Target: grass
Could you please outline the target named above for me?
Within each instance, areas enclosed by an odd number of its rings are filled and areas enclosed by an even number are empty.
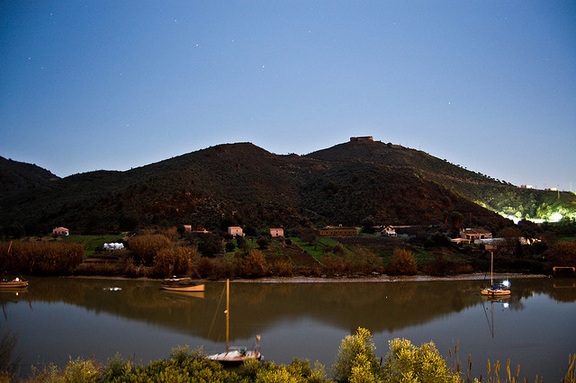
[[[295,237],[291,237],[292,242],[297,245],[303,250],[318,261],[321,261],[325,255],[327,247],[332,247],[336,246],[339,242],[329,237],[321,237],[321,239],[317,239],[312,243],[304,242],[299,238]]]

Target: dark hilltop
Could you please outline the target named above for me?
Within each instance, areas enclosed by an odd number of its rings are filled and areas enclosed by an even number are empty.
[[[126,171],[94,171],[61,178],[42,168],[0,157],[0,227],[4,236],[32,235],[50,232],[53,227],[63,225],[78,233],[86,233],[128,231],[150,226],[188,225],[213,231],[234,224],[258,228],[281,226],[287,228],[318,227],[329,225],[359,226],[368,221],[381,225],[438,225],[457,218],[463,226],[480,226],[494,232],[512,223],[501,214],[534,218],[547,213],[556,206],[571,208],[576,202],[574,194],[520,188],[507,182],[465,169],[421,151],[362,137],[305,155],[276,155],[250,143],[223,144]]]

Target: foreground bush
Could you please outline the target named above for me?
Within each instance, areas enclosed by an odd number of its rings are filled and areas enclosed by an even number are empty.
[[[78,359],[70,361],[62,372],[52,365],[36,373],[26,382],[59,383],[82,383],[87,382],[102,383],[106,382],[115,383],[128,383],[151,382],[174,383],[218,382],[245,383],[251,382],[270,383],[276,382],[281,383],[289,382],[300,383],[326,383],[331,382],[326,376],[323,366],[317,364],[312,368],[307,360],[301,360],[295,359],[290,365],[278,365],[271,362],[262,363],[255,360],[245,362],[240,368],[233,370],[225,369],[220,363],[212,361],[206,358],[201,349],[190,351],[188,347],[178,347],[173,350],[169,359],[152,362],[145,366],[135,366],[130,362],[125,362],[118,356],[110,359],[107,367],[97,368],[95,362]]]
[[[376,347],[373,341],[373,337],[369,330],[362,328],[358,328],[356,334],[347,336],[341,343],[338,355],[333,367],[333,374],[336,379],[341,382],[373,382],[380,381],[380,367],[378,358],[375,353]]]
[[[185,382],[260,383],[331,383],[335,382],[346,383],[478,383],[519,383],[519,369],[513,374],[509,361],[505,372],[501,372],[500,362],[488,363],[488,371],[486,380],[471,377],[468,370],[468,376],[460,376],[458,367],[454,370],[450,369],[432,342],[424,344],[419,347],[404,339],[394,339],[389,342],[389,350],[382,365],[375,353],[376,349],[371,332],[363,328],[358,328],[355,334],[347,336],[342,340],[338,355],[332,368],[335,381],[327,377],[324,366],[317,361],[312,368],[308,360],[294,359],[289,365],[279,365],[272,362],[247,361],[237,369],[225,369],[217,362],[208,360],[201,349],[190,351],[188,346],[173,349],[169,359],[152,362],[144,366],[136,366],[133,362],[124,360],[118,355],[108,360],[108,366],[99,365],[94,360],[71,359],[62,371],[52,364],[40,371],[34,371],[33,376],[24,382],[33,383],[75,383],[79,382],[110,383],[162,382],[171,383]],[[568,371],[561,383],[576,383],[576,355],[571,355],[568,362]],[[12,381],[9,373],[0,371],[0,383]],[[535,383],[542,383],[543,380],[536,377]],[[527,379],[521,381],[529,383]]]
[[[409,340],[396,338],[389,342],[389,350],[383,368],[384,381],[392,383],[413,382],[457,383],[460,381],[459,374],[450,370],[435,346],[433,342],[427,343],[419,347],[412,344]]]

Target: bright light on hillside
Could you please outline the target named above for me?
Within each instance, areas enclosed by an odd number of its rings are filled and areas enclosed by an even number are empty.
[[[550,222],[559,222],[563,217],[561,213],[555,212],[550,217]]]

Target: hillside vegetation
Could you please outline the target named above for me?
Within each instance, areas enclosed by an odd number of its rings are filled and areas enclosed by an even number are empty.
[[[275,155],[250,143],[226,144],[208,148],[127,171],[97,171],[73,175],[62,179],[39,167],[1,158],[0,234],[6,238],[49,233],[54,226],[67,226],[73,233],[92,234],[126,231],[153,226],[167,227],[186,224],[210,230],[224,230],[230,224],[262,229],[274,226],[289,228],[317,227],[327,225],[361,225],[362,220],[372,220],[375,224],[418,225],[436,225],[444,223],[454,214],[460,215],[464,226],[482,226],[494,232],[510,224],[498,212],[525,218],[543,217],[548,218],[555,212],[572,219],[576,208],[576,196],[571,193],[523,189],[459,167],[420,151],[375,141],[345,143],[306,155]]]

